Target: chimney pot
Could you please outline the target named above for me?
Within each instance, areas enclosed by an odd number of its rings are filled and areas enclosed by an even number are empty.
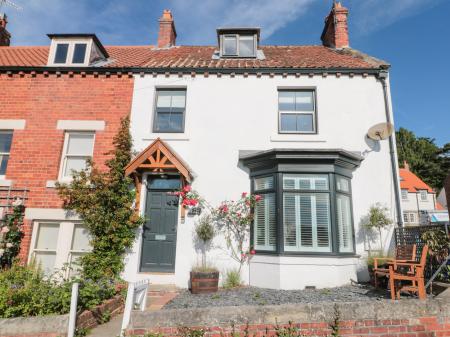
[[[167,9],[165,9],[159,21],[158,47],[159,48],[167,48],[175,45],[177,36],[173,17],[171,11]]]
[[[349,47],[348,20],[348,9],[342,6],[341,2],[334,2],[331,11],[325,19],[325,25],[324,29],[322,33],[321,39],[324,46],[337,49],[345,48]]]
[[[10,45],[10,41],[11,35],[6,29],[7,24],[8,22],[6,14],[2,13],[0,13],[0,46],[8,46]]]

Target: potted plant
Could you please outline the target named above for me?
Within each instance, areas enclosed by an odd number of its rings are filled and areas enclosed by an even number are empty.
[[[196,245],[200,248],[202,255],[201,265],[192,268],[190,275],[191,292],[194,294],[205,293],[212,293],[218,291],[219,271],[214,267],[208,265],[206,254],[215,235],[212,217],[210,214],[204,214],[198,221],[195,230],[195,237]]]

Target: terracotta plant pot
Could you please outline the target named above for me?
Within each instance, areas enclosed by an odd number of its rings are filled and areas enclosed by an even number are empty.
[[[219,273],[218,271],[205,272],[191,271],[190,273],[191,291],[193,294],[208,293],[213,293],[218,291]]]

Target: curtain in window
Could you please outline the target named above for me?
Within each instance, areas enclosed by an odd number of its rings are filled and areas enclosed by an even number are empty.
[[[284,225],[285,251],[308,251],[327,252],[331,251],[330,216],[330,205],[328,193],[284,193],[283,197]]]
[[[254,236],[255,248],[261,250],[275,250],[276,246],[276,220],[275,197],[275,193],[270,193],[266,194],[261,194],[262,199],[256,204],[254,212]]]
[[[337,208],[337,218],[339,241],[339,252],[353,252],[353,236],[350,199],[348,196],[337,194],[336,200]]]

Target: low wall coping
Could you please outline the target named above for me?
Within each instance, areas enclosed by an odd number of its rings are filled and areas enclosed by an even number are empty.
[[[45,316],[23,317],[0,319],[0,336],[19,335],[50,333],[60,333],[64,335],[67,333],[69,314],[63,315],[51,315]]]
[[[219,326],[228,326],[232,324],[286,324],[290,322],[328,322],[333,320],[336,306],[340,314],[340,320],[373,320],[406,319],[431,316],[444,317],[450,317],[450,301],[437,299],[422,301],[414,299],[406,299],[401,301],[381,300],[374,300],[354,302],[326,302],[306,304],[295,304],[252,306],[211,307],[203,308],[162,310],[154,312],[147,312],[133,311],[129,329],[152,329],[162,327],[174,327],[185,326],[189,327],[202,326],[208,327]]]

